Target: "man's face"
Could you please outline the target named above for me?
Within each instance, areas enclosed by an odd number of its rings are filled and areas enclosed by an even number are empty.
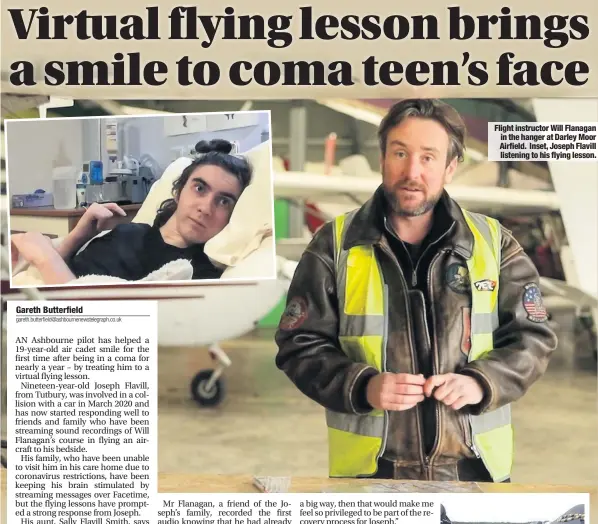
[[[178,232],[189,245],[205,243],[219,233],[228,223],[237,201],[241,193],[241,186],[237,178],[221,168],[213,165],[204,165],[195,169],[189,177],[177,200],[177,208],[175,213]]]
[[[401,124],[391,129],[387,137],[386,152],[381,161],[381,167],[385,195],[394,212],[401,216],[419,216],[431,210],[441,197],[445,184],[451,181],[457,166],[457,158],[452,159],[447,166],[447,160],[450,143],[449,135],[441,124],[433,120],[413,117],[402,120]]]

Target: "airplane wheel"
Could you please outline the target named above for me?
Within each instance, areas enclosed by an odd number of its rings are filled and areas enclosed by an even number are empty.
[[[214,384],[210,390],[205,389],[214,370],[202,370],[194,377],[191,383],[191,395],[196,402],[202,406],[207,407],[214,407],[221,403],[224,397],[224,385],[222,379],[218,379]]]

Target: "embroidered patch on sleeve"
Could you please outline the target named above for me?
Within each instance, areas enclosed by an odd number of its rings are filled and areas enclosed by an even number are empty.
[[[281,318],[279,326],[281,330],[291,330],[296,329],[302,325],[307,318],[307,302],[301,297],[293,297],[289,302]]]
[[[548,314],[545,308],[541,292],[537,284],[533,283],[529,283],[524,286],[524,288],[522,300],[523,306],[528,316],[527,315],[528,320],[537,323],[542,323],[548,321]]]

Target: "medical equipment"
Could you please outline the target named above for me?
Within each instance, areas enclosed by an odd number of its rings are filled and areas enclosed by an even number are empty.
[[[11,200],[12,208],[27,208],[50,207],[53,205],[53,197],[52,193],[46,192],[41,189],[39,189],[32,193],[13,195]]]
[[[105,123],[105,148],[109,158],[110,162],[115,163],[118,159],[119,152],[118,135],[118,122],[114,121]]]
[[[95,202],[103,202],[103,186],[104,182],[103,167],[102,161],[96,160],[90,160],[83,163],[80,177],[77,183],[77,194],[78,206],[90,205]]]
[[[82,174],[85,174],[87,178],[86,184],[103,184],[103,163],[98,160],[91,160],[83,164]]]
[[[82,171],[79,176],[76,187],[77,199],[77,207],[86,207],[86,188],[89,182],[89,174]]]
[[[140,162],[133,157],[125,155],[122,161],[118,161],[115,167],[111,169],[104,184],[103,196],[105,201],[134,203],[142,203],[146,198],[154,176],[150,168],[145,165],[140,167]]]
[[[118,173],[112,173],[107,176],[102,187],[102,198],[104,202],[109,202],[122,203],[127,201],[124,178],[126,175]]]
[[[104,184],[91,184],[86,186],[85,191],[85,195],[84,200],[88,206],[95,202],[99,203],[105,201],[103,193]]]
[[[54,208],[59,210],[66,209],[75,209],[77,206],[77,195],[76,191],[77,177],[77,169],[73,166],[63,166],[54,168],[52,174],[52,181]]]
[[[148,185],[148,178],[146,178],[140,174],[141,175],[132,175],[127,179],[125,188],[125,192],[128,200],[132,203],[142,203],[147,195],[149,186]]]
[[[104,183],[103,196],[106,201],[121,203],[142,203],[147,193],[136,191],[132,190],[136,186],[141,187],[139,174],[139,162],[131,157],[125,156],[123,161],[117,162],[116,167],[112,168]]]

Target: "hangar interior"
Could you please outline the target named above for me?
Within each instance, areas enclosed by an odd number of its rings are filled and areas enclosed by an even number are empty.
[[[206,347],[159,347],[159,471],[169,473],[328,476],[326,427],[322,408],[302,395],[275,366],[273,334],[284,305],[284,298],[249,334],[219,343],[234,364],[224,374],[226,397],[215,407],[200,406],[189,392],[189,384],[197,370],[213,367]],[[580,309],[574,300],[556,300],[550,318],[559,335],[559,346],[544,377],[512,408],[517,439],[513,483],[598,484],[598,416],[597,411],[596,332],[590,311]],[[271,110],[271,138],[277,165],[294,172],[324,170],[325,145],[331,134],[335,135],[335,169],[342,159],[356,156],[374,172],[379,171],[375,120],[392,101],[378,100],[354,102],[329,100],[177,101],[76,101],[72,107],[52,109],[47,116],[95,116],[155,112],[186,113],[210,111]],[[532,100],[446,99],[465,117],[468,128],[468,155],[454,183],[470,186],[554,191],[554,185],[548,164],[531,162],[486,163],[488,121],[523,122],[536,120]],[[568,244],[559,212],[514,218],[510,222],[518,239],[531,254],[546,243],[546,228],[560,234],[560,243]],[[282,197],[275,202],[276,236],[281,250],[289,249],[287,238],[309,236],[308,212],[296,203]],[[564,281],[570,263],[561,256],[553,257],[543,269],[548,277]],[[20,108],[16,106],[3,108],[3,118],[37,116],[37,110]],[[3,136],[2,195],[6,196]],[[489,215],[500,211],[499,206],[488,210]],[[562,245],[548,242],[557,252]]]

